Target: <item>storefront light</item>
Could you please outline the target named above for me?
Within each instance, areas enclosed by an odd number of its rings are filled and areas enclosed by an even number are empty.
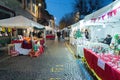
[[[105,24],[104,23],[103,28],[106,28]]]
[[[24,30],[23,32],[25,33],[27,31]]]
[[[42,5],[43,4],[39,3],[38,6],[41,7]]]
[[[97,31],[101,31],[101,29],[97,29]]]

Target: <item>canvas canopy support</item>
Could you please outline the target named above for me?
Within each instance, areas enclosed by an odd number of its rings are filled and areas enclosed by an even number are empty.
[[[14,17],[13,17],[5,19],[0,20],[0,26],[7,27],[16,28],[14,27],[19,28],[27,28],[31,27],[34,28],[32,27],[40,28],[44,28],[44,26],[39,24],[40,23],[38,23],[27,18],[23,16],[16,16]]]

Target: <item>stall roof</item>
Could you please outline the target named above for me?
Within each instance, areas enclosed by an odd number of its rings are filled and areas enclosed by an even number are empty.
[[[20,15],[21,16],[17,16],[5,19],[0,20],[0,26],[5,27],[11,27],[24,28],[33,27],[40,28],[44,28],[44,26],[40,24],[25,17]]]
[[[49,26],[45,26],[45,29],[48,30],[55,30],[53,28]]]
[[[85,21],[89,21],[93,19],[94,21],[95,19],[95,23],[99,22],[100,24],[100,22],[105,23],[111,23],[120,22],[120,7],[119,3],[120,5],[120,0],[117,0],[107,6],[102,8],[101,9],[97,11],[92,13],[92,14],[87,15],[84,19]],[[117,13],[116,11],[117,9]],[[109,14],[109,15],[108,16],[108,14]],[[106,15],[107,15],[107,16],[106,17]],[[103,20],[103,18],[104,18],[104,19]]]

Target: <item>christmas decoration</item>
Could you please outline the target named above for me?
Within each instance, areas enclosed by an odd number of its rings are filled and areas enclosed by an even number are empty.
[[[120,35],[116,34],[114,36],[115,40],[118,40],[119,36]]]
[[[120,8],[120,6],[116,8],[100,16],[96,18],[92,18],[91,21],[91,22],[95,22],[100,20],[100,19],[104,20],[106,16],[109,18],[115,16],[118,12]]]
[[[8,28],[8,32],[11,32],[13,30],[10,28]]]
[[[5,32],[5,28],[3,26],[2,31],[3,32]]]
[[[82,37],[82,35],[80,31],[80,29],[78,29],[75,34],[75,36],[74,34],[75,39]]]

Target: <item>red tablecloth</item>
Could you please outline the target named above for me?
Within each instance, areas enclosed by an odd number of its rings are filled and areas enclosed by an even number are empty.
[[[30,43],[28,44],[23,41],[19,40],[14,40],[10,43],[14,44],[17,43],[21,43],[21,47],[25,49],[31,49],[32,47],[32,43]]]
[[[104,70],[97,65],[98,59],[98,58],[97,54],[91,51],[92,50],[84,49],[84,55],[88,64],[89,65],[91,69],[93,69],[98,76],[103,80],[120,80],[120,71],[119,71],[115,69],[111,66],[109,64],[105,63],[105,70]]]
[[[45,42],[43,38],[41,41],[40,39],[40,44],[43,46]]]
[[[55,35],[49,34],[50,35],[46,35],[46,39],[55,39]]]
[[[32,49],[32,42],[28,43],[25,43],[23,41],[21,47],[25,49]]]
[[[24,41],[20,40],[14,40],[11,42],[12,44],[17,43],[22,43]]]
[[[33,57],[37,57],[41,54],[44,53],[44,47],[42,46],[40,46],[38,50],[35,52],[32,48],[31,51],[29,53],[30,56]]]

